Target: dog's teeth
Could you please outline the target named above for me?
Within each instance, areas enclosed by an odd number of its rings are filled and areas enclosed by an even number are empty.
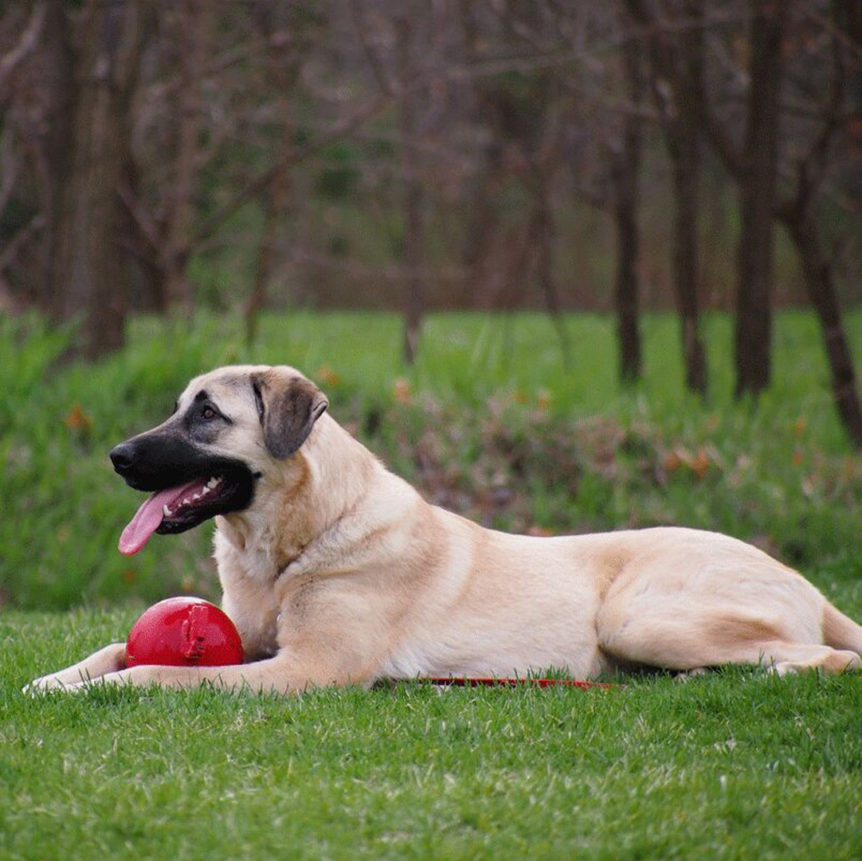
[[[211,490],[218,486],[221,481],[221,477],[212,477],[207,483],[206,487]]]
[[[163,505],[163,515],[167,517],[170,517],[172,513],[170,509],[167,505]]]
[[[190,499],[188,498],[184,498],[181,503],[182,505],[186,505],[190,503]]]
[[[201,493],[197,493],[193,494],[192,499],[194,501],[196,501],[200,499],[202,495]]]

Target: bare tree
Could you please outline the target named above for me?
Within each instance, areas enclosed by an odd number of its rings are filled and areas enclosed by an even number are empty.
[[[403,201],[403,254],[406,288],[404,311],[404,358],[410,365],[415,361],[420,334],[426,288],[424,271],[425,219],[426,197],[421,175],[421,157],[416,145],[421,133],[421,91],[409,86],[401,95],[398,116],[399,140],[399,159]],[[397,75],[400,81],[405,82],[413,75],[422,34],[418,30],[415,12],[408,3],[397,15],[394,22]]]
[[[48,0],[38,0],[34,4],[27,23],[14,47],[3,55],[0,59],[0,94],[5,89],[16,70],[35,50],[47,16]]]
[[[748,76],[745,131],[741,150],[713,111],[704,86],[695,96],[699,120],[711,144],[740,186],[741,223],[736,338],[737,362],[737,394],[760,391],[770,380],[772,224],[776,216],[784,223],[798,253],[807,293],[821,324],[837,409],[855,446],[862,446],[862,416],[852,355],[843,328],[829,255],[825,251],[814,210],[827,172],[829,150],[846,123],[847,63],[859,68],[859,47],[847,44],[852,41],[852,16],[846,16],[847,34],[841,32],[841,12],[845,4],[836,4],[835,19],[828,27],[831,57],[819,57],[801,74],[809,96],[819,103],[813,113],[821,117],[812,130],[795,130],[795,147],[785,147],[785,152],[802,152],[801,156],[790,156],[791,193],[781,197],[778,188],[778,167],[781,160],[779,132],[781,66],[786,60],[786,19],[791,12],[811,17],[807,22],[823,30],[823,13],[788,4],[749,0],[751,60]],[[810,84],[825,67],[829,78],[813,93]]]
[[[91,357],[122,345],[128,304],[122,251],[116,242],[122,217],[120,201],[117,192],[124,156],[130,145],[131,124],[130,108],[138,72],[141,52],[143,4],[137,0],[108,5],[91,0],[83,8],[82,42],[74,57],[74,97],[63,95],[57,101],[66,110],[72,105],[67,176],[62,177],[53,227],[55,243],[53,253],[51,299],[54,317],[61,320],[85,312],[87,352]],[[69,36],[62,20],[55,21],[61,39]]]
[[[72,174],[73,136],[78,89],[76,85],[76,59],[72,44],[72,29],[63,0],[48,0],[43,36],[43,50],[37,65],[43,81],[45,122],[36,147],[37,180],[44,226],[40,252],[40,275],[37,288],[42,308],[58,320],[63,318],[62,298],[65,287],[65,275],[61,267],[61,240],[63,236],[64,211],[69,195],[63,191]]]
[[[189,272],[200,276],[199,301],[244,305],[250,339],[264,303],[286,301],[279,275],[297,301],[401,304],[406,355],[414,355],[425,308],[451,304],[509,309],[543,303],[568,351],[562,312],[572,302],[617,311],[621,376],[636,379],[641,364],[638,319],[641,302],[658,308],[671,299],[680,313],[688,386],[702,392],[706,384],[699,290],[701,175],[717,173],[701,145],[706,140],[733,181],[744,223],[738,246],[737,333],[740,393],[768,380],[772,222],[778,215],[799,255],[802,278],[824,330],[837,402],[848,428],[855,426],[855,373],[836,302],[848,256],[832,253],[837,238],[847,247],[859,217],[840,172],[850,176],[852,86],[859,54],[858,16],[850,1],[772,4],[764,0],[730,0],[720,8],[697,0],[622,0],[612,7],[509,0],[394,3],[390,0],[334,0],[323,15],[313,2],[278,4],[135,0],[26,0],[0,12],[0,302],[10,308],[38,304],[59,319],[74,313],[93,318],[87,338],[119,344],[125,308],[188,310],[194,298]],[[671,211],[672,256],[665,257],[664,227],[637,217],[645,199]],[[616,270],[610,277],[585,245],[584,223],[601,244],[616,242]],[[657,149],[667,154],[671,183],[640,169]],[[340,172],[350,177],[339,192],[321,180]],[[611,214],[605,222],[594,221],[583,203]],[[649,118],[657,117],[660,137],[647,134]],[[840,208],[849,217],[823,219]],[[716,259],[732,257],[721,244]]]
[[[179,70],[179,80],[176,89],[176,122],[174,138],[173,174],[163,232],[163,239],[159,244],[161,268],[164,279],[163,295],[167,305],[191,313],[194,303],[192,289],[186,276],[186,265],[191,249],[191,234],[195,209],[195,187],[198,168],[198,155],[202,121],[202,89],[207,49],[210,4],[204,0],[181,0],[165,10],[173,30]]]
[[[642,371],[642,353],[639,320],[640,293],[638,276],[639,234],[637,221],[641,156],[643,145],[643,121],[640,113],[645,87],[641,39],[631,32],[631,22],[624,13],[620,24],[626,35],[620,51],[630,106],[623,119],[620,145],[611,154],[611,175],[613,191],[613,208],[617,241],[616,257],[615,300],[617,323],[620,378],[626,384],[640,379]]]
[[[791,164],[791,193],[777,204],[776,215],[787,229],[799,257],[808,296],[820,322],[826,353],[830,368],[833,394],[840,417],[854,445],[862,450],[862,413],[852,352],[843,326],[831,259],[826,249],[815,209],[827,176],[830,151],[845,126],[848,83],[862,72],[862,43],[858,38],[854,46],[850,7],[837,4],[834,10],[834,27],[830,33],[829,61],[825,64],[820,56],[816,57],[817,68],[829,68],[826,90],[828,96],[807,146]]]
[[[737,375],[736,394],[757,393],[768,386],[771,377],[772,281],[774,249],[773,216],[776,201],[782,33],[786,4],[765,0],[751,0],[749,37],[751,52],[745,134],[741,158],[737,159],[736,175],[739,183],[741,216],[735,338]],[[704,90],[701,84],[693,95],[696,100]]]
[[[703,44],[699,27],[690,26],[671,37],[666,24],[644,0],[627,0],[626,5],[630,15],[644,27],[649,47],[652,89],[671,166],[674,212],[673,280],[677,306],[680,316],[687,388],[703,395],[707,387],[706,355],[700,331],[700,319],[698,255],[699,178],[700,166],[700,135],[694,99],[702,86],[703,70]],[[696,18],[699,0],[682,0],[682,5],[674,11],[678,17]]]
[[[263,5],[254,9],[257,37],[260,41],[259,51],[265,58],[264,82],[274,92],[273,117],[276,128],[274,161],[276,168],[264,193],[263,205],[264,221],[257,253],[252,286],[246,300],[244,309],[246,340],[250,345],[256,338],[259,314],[265,303],[277,260],[277,236],[282,226],[290,195],[291,178],[290,174],[293,140],[296,129],[295,110],[292,100],[296,83],[302,64],[311,48],[311,37],[322,22],[322,18],[312,15],[307,9],[280,10],[273,6]]]

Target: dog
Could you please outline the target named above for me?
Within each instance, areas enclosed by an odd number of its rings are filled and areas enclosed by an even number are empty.
[[[812,668],[832,674],[862,667],[862,628],[835,608],[805,578],[753,546],[719,533],[671,527],[558,537],[517,536],[490,530],[427,502],[409,484],[392,473],[328,414],[328,399],[307,377],[288,366],[228,366],[193,379],[164,423],[115,447],[109,454],[115,469],[132,488],[152,493],[122,533],[120,551],[138,553],[153,533],[179,533],[215,517],[215,551],[225,610],[240,632],[247,662],[227,667],[124,666],[124,643],[111,644],[72,667],[33,681],[29,690],[78,689],[94,681],[184,687],[208,683],[220,688],[299,693],[310,686],[369,684],[383,678],[522,676],[555,667],[583,680],[642,666],[687,672],[728,664],[760,664],[780,674]]]

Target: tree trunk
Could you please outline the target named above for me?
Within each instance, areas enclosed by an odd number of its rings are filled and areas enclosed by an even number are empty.
[[[64,208],[70,203],[65,191],[72,177],[74,126],[79,89],[76,77],[76,60],[72,47],[72,35],[64,0],[49,0],[43,32],[44,60],[42,67],[45,96],[48,106],[46,111],[47,123],[43,147],[42,176],[42,208],[44,223],[40,260],[41,268],[40,304],[56,323],[65,318],[64,297],[66,287],[66,276],[61,267],[63,251],[63,231],[69,220]]]
[[[707,375],[705,351],[700,333],[698,286],[698,186],[699,172],[698,139],[695,131],[679,122],[677,130],[669,134],[668,151],[671,157],[674,195],[674,225],[673,258],[674,286],[681,324],[686,386],[692,391],[705,395],[707,387]]]
[[[292,43],[289,36],[285,41],[273,6],[261,5],[256,11],[256,22],[261,43],[259,51],[267,56],[266,81],[277,92],[276,103],[279,130],[274,173],[266,191],[263,232],[258,248],[254,282],[245,303],[244,313],[246,341],[250,347],[257,337],[259,314],[265,305],[276,260],[276,237],[287,206],[291,186],[290,163],[295,126],[291,103],[291,94],[299,71],[302,39]]]
[[[130,145],[130,103],[135,84],[141,49],[140,4],[135,0],[109,5],[92,0],[85,6],[82,46],[77,58],[75,80],[77,93],[69,147],[68,175],[64,177],[55,226],[55,256],[49,268],[55,275],[53,294],[53,318],[62,320],[84,313],[85,352],[91,359],[123,345],[128,301],[126,259],[118,242],[124,220],[118,191],[124,159]]]
[[[287,97],[281,96],[279,100],[279,113],[283,124],[281,132],[281,156],[279,160],[280,168],[273,177],[266,197],[264,226],[258,251],[254,282],[244,308],[246,340],[248,345],[253,344],[257,335],[259,314],[265,304],[276,258],[275,251],[276,234],[286,206],[290,182],[288,161],[284,156],[291,146],[294,125],[289,118],[289,107]]]
[[[746,130],[740,177],[740,199],[741,221],[738,257],[738,274],[735,340],[736,370],[736,395],[756,394],[769,385],[771,374],[771,284],[773,264],[773,217],[776,195],[781,47],[783,4],[764,0],[752,0],[752,20],[750,33],[751,61]]]
[[[683,347],[686,370],[686,384],[689,389],[703,395],[707,392],[707,376],[706,355],[700,331],[699,270],[700,154],[700,131],[694,106],[703,78],[703,32],[699,26],[690,26],[681,34],[682,60],[681,77],[676,95],[677,101],[678,121],[675,125],[678,139],[678,155],[674,169],[674,183],[676,194],[675,233],[675,275],[682,325]],[[684,0],[683,7],[685,15],[693,24],[700,22],[700,0]]]
[[[410,87],[402,96],[399,115],[400,163],[403,197],[404,238],[403,253],[407,289],[404,308],[404,357],[408,364],[413,364],[417,354],[424,306],[425,278],[423,270],[424,244],[424,218],[425,198],[424,191],[417,169],[416,142],[419,136],[420,92]],[[398,67],[402,82],[408,78],[415,36],[414,23],[409,14],[401,13],[396,20]]]
[[[206,60],[207,26],[207,10],[205,0],[183,0],[176,6],[178,38],[180,49],[180,80],[172,194],[168,212],[162,256],[162,266],[165,280],[164,293],[169,306],[189,314],[193,311],[194,300],[192,288],[186,276],[186,269],[191,247],[191,226],[195,203],[194,196],[202,112],[201,93],[203,71]]]
[[[637,266],[639,250],[639,235],[637,222],[638,202],[638,183],[642,146],[642,121],[637,112],[642,100],[644,85],[640,41],[635,37],[630,37],[622,47],[623,61],[631,105],[623,124],[621,150],[613,157],[612,174],[614,197],[614,218],[616,229],[616,262],[615,302],[617,319],[620,379],[624,384],[638,381],[642,372],[642,353],[639,323],[639,287]]]
[[[680,316],[686,386],[694,392],[705,394],[707,387],[706,355],[700,332],[698,249],[699,179],[700,166],[699,135],[695,99],[702,86],[703,38],[701,29],[690,24],[679,37],[677,45],[672,45],[665,34],[655,28],[655,22],[647,17],[642,4],[630,1],[628,8],[638,19],[650,23],[651,84],[671,165],[674,205],[673,228],[673,285],[678,312]],[[683,6],[688,21],[696,23],[700,13],[699,0],[687,0]]]
[[[562,363],[565,371],[569,371],[572,365],[570,344],[563,314],[559,295],[553,273],[553,256],[555,229],[550,197],[549,181],[543,176],[539,175],[534,192],[536,203],[534,219],[535,231],[530,245],[535,247],[539,282],[543,292],[549,317],[557,333],[560,344]]]
[[[831,375],[831,384],[837,409],[854,446],[862,450],[862,409],[859,398],[853,357],[843,327],[830,264],[827,256],[824,252],[815,222],[807,210],[797,209],[781,214],[799,256],[807,291],[820,322]]]
[[[424,241],[424,193],[420,183],[409,176],[405,180],[404,200],[405,230],[404,260],[406,265],[407,295],[405,311],[404,354],[406,361],[411,364],[415,361],[417,353],[424,307],[424,275],[422,271],[422,261]]]
[[[103,46],[95,68],[97,78],[96,109],[93,116],[93,165],[96,176],[91,181],[103,189],[95,201],[93,228],[89,236],[94,278],[89,297],[87,336],[87,353],[91,359],[121,347],[125,340],[125,322],[129,306],[128,274],[130,261],[122,252],[118,241],[127,218],[118,191],[127,154],[131,147],[131,104],[136,83],[142,47],[142,8],[138,0],[129,0],[120,8],[107,8],[103,13],[101,40]]]

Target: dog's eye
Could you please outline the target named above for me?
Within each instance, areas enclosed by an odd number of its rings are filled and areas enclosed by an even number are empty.
[[[202,411],[201,415],[203,419],[208,421],[216,418],[217,414],[213,408],[206,406]]]

